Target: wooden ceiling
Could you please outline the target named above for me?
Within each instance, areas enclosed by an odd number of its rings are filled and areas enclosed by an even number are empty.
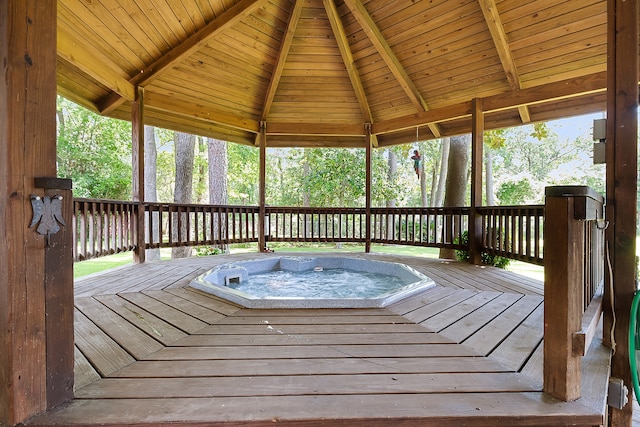
[[[471,132],[471,99],[480,98],[485,114],[485,128],[492,129],[604,110],[606,79],[606,0],[229,0],[58,0],[58,55],[57,82],[59,94],[103,115],[130,120],[130,107],[139,87],[144,88],[145,123],[244,144],[256,144],[261,124],[266,122],[267,146],[364,146],[365,125],[370,122],[375,147],[417,141],[439,137]]]

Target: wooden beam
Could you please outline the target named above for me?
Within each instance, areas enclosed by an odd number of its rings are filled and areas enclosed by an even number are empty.
[[[3,58],[0,85],[0,190],[0,234],[2,241],[0,249],[0,425],[12,426],[48,409],[47,376],[56,372],[48,372],[47,341],[51,326],[46,323],[46,306],[56,301],[49,301],[45,286],[47,280],[45,250],[47,237],[38,233],[30,224],[33,214],[30,195],[43,195],[43,190],[35,187],[35,177],[43,176],[56,177],[56,14],[57,2],[34,0],[1,0],[0,5],[0,58]],[[68,328],[58,332],[73,334]]]
[[[313,135],[336,136],[352,136],[363,137],[366,133],[362,125],[331,124],[329,123],[289,123],[267,122],[267,135]]]
[[[259,205],[258,228],[258,238],[259,252],[265,252],[267,248],[265,224],[266,224],[266,147],[267,143],[266,136],[266,122],[260,122],[259,155]]]
[[[145,91],[145,106],[151,109],[168,112],[174,115],[182,115],[186,117],[195,117],[201,120],[224,125],[228,127],[250,132],[255,133],[259,133],[259,122],[245,118],[239,114],[237,115],[226,113],[216,112],[204,105],[195,104],[172,97],[163,95],[149,91]]]
[[[69,64],[85,73],[95,80],[123,98],[128,101],[133,101],[135,98],[135,87],[123,76],[125,73],[121,71],[119,75],[115,70],[119,69],[106,56],[102,55],[67,33],[66,31],[59,29],[57,35],[57,53],[58,57],[68,62]],[[99,56],[99,61],[95,60]]]
[[[129,82],[136,86],[144,86],[148,84],[158,77],[162,72],[173,67],[182,60],[192,54],[211,39],[219,34],[224,30],[234,25],[252,13],[257,9],[265,4],[268,0],[242,0],[230,8],[223,14],[207,24],[183,42],[156,60],[130,79]],[[102,114],[107,114],[122,104],[125,100],[119,94],[115,93],[106,98],[100,105]]]
[[[262,111],[262,120],[267,120],[282,74],[295,32],[301,13],[303,4],[303,0],[294,0],[294,5],[289,17],[286,31],[285,31],[272,76],[268,86]]]
[[[483,98],[482,102],[484,114],[488,113],[516,108],[520,106],[538,104],[576,97],[588,94],[602,93],[606,91],[606,73],[603,72],[539,86],[523,89],[517,92],[508,92]],[[396,132],[436,122],[452,120],[470,116],[472,112],[471,101],[462,103],[388,120],[380,121],[373,124],[373,134],[377,135]]]
[[[513,91],[518,91],[522,89],[522,85],[515,61],[512,56],[511,51],[503,25],[496,5],[495,0],[478,0],[486,22],[491,35],[503,68],[509,85]],[[522,105],[517,107],[523,123],[529,123],[531,120],[527,105]]]
[[[402,66],[389,45],[373,20],[360,0],[345,0],[344,2],[350,10],[367,36],[383,59],[402,88],[413,104],[415,105],[419,112],[428,111],[429,107],[417,88]],[[436,137],[440,137],[440,131],[436,123],[428,123],[429,128]]]
[[[628,403],[621,409],[610,407],[610,426],[615,427],[632,427],[633,399],[628,340],[631,302],[636,290],[636,253],[637,183],[638,81],[638,42],[639,6],[637,1],[608,0],[608,59],[607,68],[608,72],[606,153],[607,175],[607,210],[606,217],[610,223],[606,237],[611,263],[612,283],[607,275],[604,330],[608,332],[615,322],[614,340],[615,350],[611,365],[611,376],[622,380],[628,389]],[[614,306],[615,315],[609,308],[612,301]]]
[[[369,253],[371,249],[371,201],[372,179],[372,155],[371,132],[371,124],[367,123],[365,126],[365,133],[366,131],[365,140],[366,153],[365,162],[365,232],[366,236],[365,241],[365,252]]]
[[[132,201],[145,202],[144,185],[144,117],[144,88],[138,86],[136,100],[131,104],[132,126]],[[142,203],[138,203],[138,208],[134,216],[133,221],[136,227],[137,246],[134,252],[134,261],[137,263],[144,263],[145,259],[145,247],[144,218],[145,214]]]
[[[373,119],[365,91],[356,66],[345,31],[336,7],[333,0],[323,0],[323,4],[330,22],[332,29],[352,86],[361,109],[365,122],[372,123]]]
[[[471,164],[471,206],[469,222],[469,228],[470,262],[476,265],[481,264],[482,241],[483,239],[481,217],[477,210],[482,204],[482,188],[483,159],[484,125],[484,118],[481,99],[476,98],[472,102],[472,141]]]

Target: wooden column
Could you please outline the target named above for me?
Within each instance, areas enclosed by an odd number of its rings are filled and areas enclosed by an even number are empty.
[[[366,179],[365,188],[365,235],[366,233],[365,242],[365,252],[369,253],[371,249],[371,193],[372,171],[372,155],[371,132],[371,123],[365,123],[365,146],[366,150],[365,163],[365,181]]]
[[[134,234],[135,232],[137,245],[134,251],[134,263],[145,263],[145,215],[143,203],[145,198],[144,191],[144,89],[138,86],[135,101],[131,104],[132,122],[132,200],[138,202],[137,208],[132,222],[135,227]]]
[[[482,239],[483,241],[481,217],[477,208],[482,206],[482,192],[483,152],[484,118],[481,99],[475,98],[472,102],[472,142],[471,165],[471,194],[470,207],[469,228],[470,262],[477,265],[481,263]]]
[[[629,363],[628,335],[631,301],[636,288],[635,240],[636,232],[637,175],[638,53],[638,1],[608,0],[607,129],[606,147],[607,173],[607,219],[609,223],[606,240],[612,267],[613,283],[609,284],[609,274],[604,274],[607,278],[607,301],[613,299],[615,314],[615,353],[612,359],[611,376],[622,380],[631,392],[632,387]],[[628,393],[629,402],[622,410],[610,408],[610,424],[615,427],[632,426],[632,393]],[[609,341],[608,333],[612,325],[612,314],[609,309],[610,304],[605,304],[605,340]],[[612,286],[614,293],[608,292]]]
[[[65,324],[58,330],[46,316],[47,308],[52,309],[59,302],[54,294],[72,289],[73,281],[69,282],[68,261],[72,255],[71,251],[61,251],[63,261],[58,267],[45,257],[46,237],[29,227],[32,219],[31,194],[43,195],[43,189],[35,187],[35,178],[41,176],[56,177],[56,0],[0,0],[0,65],[2,72],[0,83],[0,343],[0,425],[13,425],[45,410],[58,400],[48,401],[47,377],[56,383],[59,377],[68,378],[69,373],[66,367],[62,373],[55,372],[47,355],[47,345],[54,345],[53,351],[60,349],[55,342],[48,342],[51,333],[65,335],[65,344],[74,330]],[[53,236],[48,245],[58,245]],[[46,268],[53,268],[47,275]],[[68,359],[63,365],[69,367]]]
[[[260,122],[260,134],[259,138],[260,142],[259,149],[260,150],[259,157],[259,208],[258,231],[258,243],[260,252],[265,252],[267,248],[266,239],[266,232],[265,228],[266,220],[265,215],[266,217],[266,122]]]
[[[577,400],[580,396],[581,366],[581,356],[573,354],[573,334],[581,330],[583,309],[582,300],[584,277],[584,228],[583,223],[575,219],[576,198],[581,196],[579,192],[566,187],[547,187],[545,194],[545,212],[544,235],[545,249],[544,288],[544,357],[543,390],[556,398],[566,401]]]

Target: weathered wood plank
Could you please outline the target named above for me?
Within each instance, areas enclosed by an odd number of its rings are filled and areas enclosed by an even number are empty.
[[[141,361],[117,371],[108,376],[112,378],[197,377],[287,375],[346,374],[392,373],[396,372],[407,373],[423,373],[450,372],[454,373],[469,372],[506,372],[505,367],[489,358],[483,357],[434,357],[432,358],[370,358],[362,359],[350,358],[328,359],[253,359],[199,360]]]
[[[355,323],[353,324],[288,324],[284,325],[280,324],[268,325],[270,324],[245,325],[241,324],[235,325],[223,325],[217,324],[206,327],[199,331],[198,334],[212,334],[219,335],[232,334],[239,335],[244,334],[251,335],[262,334],[269,330],[269,326],[273,327],[272,331],[280,331],[287,334],[329,334],[336,333],[349,334],[412,333],[419,333],[428,332],[422,327],[413,323],[393,324],[376,323],[370,324]]]
[[[381,334],[343,334],[339,333],[309,334],[296,334],[286,333],[277,329],[272,329],[260,335],[233,335],[229,334],[219,335],[191,335],[175,343],[174,346],[204,346],[259,345],[332,345],[355,344],[378,344],[382,338],[387,345],[406,344],[429,344],[433,343],[446,344],[452,344],[451,339],[432,333],[406,333],[396,332]]]
[[[240,308],[240,307],[233,303],[227,302],[197,290],[189,288],[177,288],[175,289],[170,289],[166,291],[207,308],[225,315],[230,315],[237,312]]]
[[[81,388],[97,380],[102,379],[100,375],[77,347],[74,346],[74,390]]]
[[[125,321],[122,317],[93,298],[76,298],[75,302],[76,308],[80,311],[94,324],[104,331],[130,354],[137,359],[141,358],[164,347],[155,339],[132,324]]]
[[[539,391],[540,387],[536,387],[523,380],[522,376],[512,373],[445,373],[413,374],[395,373],[391,374],[343,375],[259,376],[255,377],[161,378],[137,378],[133,379],[121,378],[117,379],[109,378],[88,385],[76,392],[76,397],[82,399],[98,399],[102,398],[121,399],[132,399],[143,395],[148,398],[223,397],[260,396],[331,395],[365,394],[372,393],[398,394],[411,393],[439,393],[512,392]]]
[[[91,362],[100,375],[105,376],[123,367],[135,362],[135,359],[124,350],[112,339],[80,312],[76,309],[75,314],[75,341],[76,345],[80,350]]]
[[[173,294],[162,291],[147,291],[141,292],[174,308],[190,315],[203,322],[211,324],[216,322],[226,317],[225,315],[197,304]]]
[[[198,427],[220,423],[233,419],[230,425],[265,425],[275,423],[295,425],[332,422],[347,424],[353,427],[389,424],[401,427],[420,425],[426,427],[458,426],[463,424],[474,427],[503,425],[508,426],[554,425],[560,419],[577,426],[590,426],[603,424],[603,415],[586,409],[578,403],[549,403],[548,398],[541,393],[530,392],[526,393],[470,393],[462,395],[460,399],[453,399],[450,394],[433,394],[428,396],[428,406],[424,394],[393,395],[293,396],[283,399],[279,396],[257,398],[253,397],[214,398],[134,399],[103,399],[88,401],[79,399],[56,410],[46,417],[47,424],[40,424],[38,417],[29,424],[34,427],[49,425],[71,425],[89,419],[99,420],[105,426],[126,425],[134,423],[189,423]],[[290,416],[291,408],[297,408],[295,419]],[[331,408],[331,413],[327,415],[327,408]]]
[[[145,360],[180,360],[219,359],[309,358],[376,357],[435,357],[458,356],[475,356],[479,355],[468,346],[449,344],[414,344],[390,346],[383,344],[376,345],[350,345],[316,346],[303,345],[291,346],[230,346],[224,347],[220,346],[210,347],[167,347],[146,357]]]
[[[180,339],[184,338],[187,334],[156,316],[127,301],[115,295],[102,295],[94,297],[100,302],[149,335],[160,341],[163,345],[168,345]]]
[[[462,302],[443,311],[421,322],[420,325],[430,330],[439,331],[456,322],[470,313],[501,295],[499,292],[483,291]]]
[[[151,313],[187,333],[194,333],[206,326],[206,323],[191,316],[144,294],[140,293],[125,293],[118,295],[135,305],[148,312]]]

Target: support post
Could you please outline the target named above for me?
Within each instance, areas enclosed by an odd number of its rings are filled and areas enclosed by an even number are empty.
[[[575,219],[576,199],[579,195],[579,191],[574,191],[569,187],[548,187],[545,192],[545,214],[544,233],[545,251],[544,286],[544,347],[543,388],[546,393],[564,401],[572,401],[580,398],[581,364],[581,356],[573,354],[573,334],[582,329],[582,298],[584,278],[584,242],[585,236],[583,223]]]
[[[68,293],[73,287],[70,271],[71,250],[62,250],[56,237],[51,236],[47,255],[47,237],[38,233],[30,225],[32,218],[31,194],[43,195],[43,190],[36,187],[35,178],[41,176],[56,177],[56,1],[28,0],[0,0],[0,103],[0,254],[0,425],[13,426],[67,399],[72,376],[68,369],[73,360],[63,360],[60,366],[46,354],[51,351],[64,358],[69,339],[73,334],[73,326],[68,324],[68,307],[61,307],[64,318],[60,323],[47,317],[48,313],[56,313],[56,304],[68,302]],[[60,257],[60,265],[54,266],[53,252]],[[56,335],[64,337],[64,344],[54,343]],[[67,217],[68,225],[71,229],[71,217]],[[59,366],[63,372],[56,372]]]
[[[482,106],[482,100],[478,98],[474,98],[472,102],[472,142],[471,165],[471,189],[470,212],[468,230],[470,262],[477,265],[481,264],[481,255],[483,243],[482,226],[482,220],[477,208],[482,206],[482,188],[484,125],[484,116]]]
[[[132,197],[133,201],[138,202],[137,208],[134,212],[133,223],[135,227],[136,245],[134,252],[134,262],[139,263],[145,263],[146,242],[145,239],[145,209],[143,203],[145,198],[144,191],[144,88],[137,86],[136,99],[131,105],[132,121]]]
[[[629,390],[628,402],[622,409],[610,408],[610,425],[615,427],[632,426],[632,404],[633,400],[628,341],[631,302],[636,289],[636,243],[637,186],[638,78],[638,21],[639,10],[638,1],[608,0],[607,18],[608,25],[607,103],[606,159],[607,167],[607,219],[609,223],[605,240],[612,269],[605,274],[604,330],[606,343],[613,347],[609,335],[614,323],[614,315],[610,307],[615,311],[615,350],[611,365],[611,376],[622,380]]]
[[[372,171],[372,154],[371,131],[371,123],[365,123],[365,146],[366,150],[365,171],[366,180],[365,187],[366,192],[365,197],[365,252],[369,253],[371,249],[371,193]]]
[[[259,207],[258,230],[258,243],[260,252],[265,252],[267,249],[265,223],[266,225],[266,145],[266,122],[260,122],[259,151]]]

